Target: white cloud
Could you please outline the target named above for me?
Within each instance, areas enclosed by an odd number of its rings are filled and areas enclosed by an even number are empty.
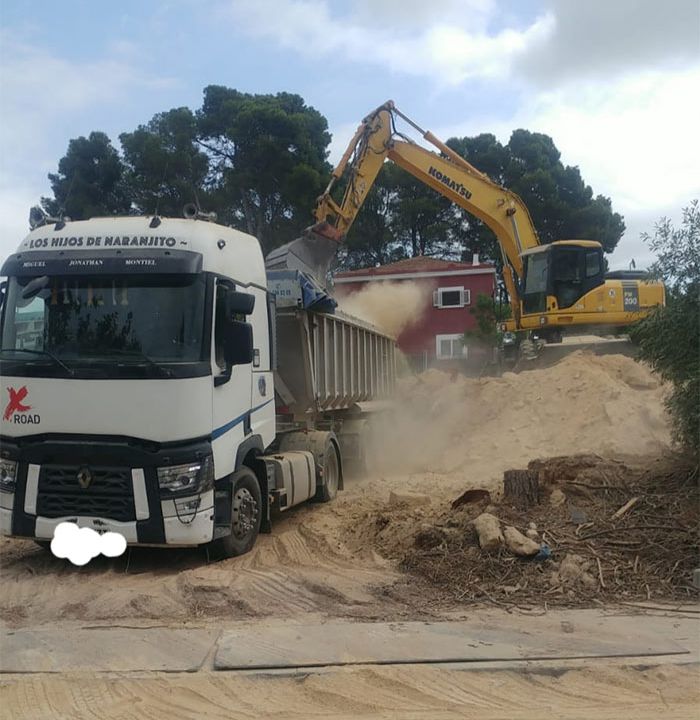
[[[525,79],[546,87],[577,77],[609,77],[632,68],[672,67],[696,60],[700,53],[700,4],[695,0],[674,0],[673,7],[634,0],[543,0],[538,15],[521,7],[519,18],[508,3],[489,0],[352,0],[339,9],[327,0],[230,0],[224,5],[236,29],[313,59],[331,57],[366,65],[374,65],[396,73],[426,78],[441,88],[457,86],[472,78]]]
[[[677,72],[648,71],[620,76],[607,80],[569,82],[547,92],[530,92],[509,119],[496,115],[470,117],[466,122],[429,128],[441,139],[474,135],[490,131],[506,144],[513,129],[522,128],[551,135],[562,156],[562,163],[579,166],[584,181],[592,187],[594,193],[611,197],[614,210],[624,215],[627,229],[610,261],[614,267],[626,266],[633,257],[640,267],[650,264],[651,254],[639,238],[641,232],[653,230],[654,222],[664,215],[676,221],[680,221],[681,211],[691,199],[700,197],[700,145],[696,139],[696,126],[700,111],[700,66]],[[424,125],[422,118],[413,117],[419,124]],[[403,111],[412,116],[410,109],[403,107]]]
[[[127,52],[128,44],[114,44],[115,57],[108,57],[87,63],[78,63],[53,55],[43,48],[12,40],[6,34],[2,36],[3,52],[2,72],[0,76],[0,99],[3,109],[3,121],[0,125],[0,147],[4,167],[21,163],[25,166],[24,153],[42,144],[45,131],[58,132],[65,138],[70,137],[76,119],[86,110],[102,109],[104,113],[128,98],[136,89],[166,87],[172,81],[148,77],[139,69]]]
[[[555,28],[543,42],[532,48],[519,67],[519,72],[536,81],[550,86],[552,82],[579,77],[598,77],[625,72],[632,68],[638,70],[661,67],[678,68],[680,63],[696,62],[700,54],[700,3],[696,0],[675,0],[671,3],[642,2],[636,0],[548,0]]]
[[[566,163],[580,166],[584,177],[596,191],[613,197],[616,203],[628,210],[639,211],[655,206],[665,206],[700,189],[700,144],[696,141],[697,123],[700,112],[700,67],[675,73],[653,71],[627,76],[609,83],[595,82],[570,84],[554,92],[539,95],[525,114],[526,127],[550,134],[564,154]]]
[[[109,56],[86,63],[78,63],[55,55],[42,47],[30,45],[4,33],[0,37],[3,47],[2,64],[0,68],[0,105],[3,109],[0,129],[0,254],[4,257],[13,252],[28,229],[27,219],[30,206],[38,201],[42,194],[51,194],[46,173],[55,171],[59,159],[65,152],[69,139],[98,128],[93,125],[96,117],[104,129],[113,127],[112,115],[120,113],[124,104],[131,104],[136,93],[172,86],[172,80],[152,77],[138,68],[138,55],[130,43],[115,43]]]
[[[73,564],[79,566],[85,565],[92,559],[102,554],[108,557],[117,557],[125,553],[127,542],[124,536],[116,532],[108,532],[101,534],[88,527],[81,527],[71,522],[59,522],[55,528],[53,538],[50,545],[52,553],[58,558],[67,559]]]
[[[639,238],[641,232],[653,230],[654,222],[665,215],[677,221],[681,216],[681,210],[691,199],[700,197],[700,145],[697,141],[697,119],[700,115],[700,67],[674,72],[649,71],[620,77],[609,82],[578,82],[565,85],[555,91],[537,96],[531,106],[520,115],[518,125],[546,133],[553,137],[565,163],[579,166],[582,176],[595,192],[612,198],[614,209],[624,215],[627,229],[610,260],[613,267],[626,266],[633,257],[639,267],[647,267],[652,259],[651,253]]]
[[[493,78],[507,74],[518,57],[546,39],[554,27],[551,13],[537,18],[523,29],[505,27],[492,34],[487,31],[498,10],[495,3],[473,0],[466,4],[441,0],[436,5],[445,7],[445,13],[430,5],[432,12],[429,19],[425,18],[426,4],[409,3],[409,8],[402,7],[398,23],[392,20],[393,14],[398,12],[398,3],[393,0],[385,0],[377,5],[373,15],[365,2],[355,3],[349,15],[332,14],[325,0],[237,0],[229,4],[229,12],[237,28],[242,28],[252,36],[268,40],[311,58],[331,56],[354,62],[378,65],[392,72],[430,78],[441,85],[455,86],[470,78]]]
[[[390,26],[393,31],[422,30],[434,23],[438,18],[444,23],[452,25],[465,23],[465,17],[473,29],[484,30],[497,8],[495,0],[433,0],[429,2],[422,0],[351,0],[347,5],[349,15],[354,22],[364,27],[385,28]]]

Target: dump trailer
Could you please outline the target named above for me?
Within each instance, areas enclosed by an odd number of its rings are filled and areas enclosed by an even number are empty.
[[[311,499],[330,501],[342,487],[345,465],[362,460],[361,442],[368,413],[391,394],[395,378],[395,341],[374,327],[336,311],[334,300],[307,273],[278,266],[267,272],[258,240],[245,233],[197,218],[130,217],[50,222],[35,228],[3,266],[0,366],[3,405],[0,462],[0,533],[47,542],[60,522],[122,534],[130,545],[190,546],[208,544],[218,555],[235,556],[250,550],[259,532],[270,531],[272,509],[284,510]]]

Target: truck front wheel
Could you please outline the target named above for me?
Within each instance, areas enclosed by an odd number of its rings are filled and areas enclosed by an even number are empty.
[[[262,515],[261,491],[256,475],[252,470],[244,466],[232,476],[232,495],[231,534],[227,536],[214,541],[212,547],[217,555],[228,558],[245,554],[252,549],[259,533]]]

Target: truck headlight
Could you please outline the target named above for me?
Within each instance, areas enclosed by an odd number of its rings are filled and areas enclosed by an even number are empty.
[[[17,468],[17,462],[15,461],[4,459],[0,459],[0,491],[12,493],[15,492]]]
[[[181,465],[158,468],[157,472],[159,485],[162,495],[190,495],[204,492],[213,488],[214,478],[213,463],[211,455],[200,461]]]

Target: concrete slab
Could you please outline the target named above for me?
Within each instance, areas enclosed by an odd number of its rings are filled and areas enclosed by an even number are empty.
[[[243,626],[222,632],[214,659],[214,670],[261,669],[371,664],[502,662],[507,661],[568,659],[592,657],[639,657],[689,654],[688,648],[673,641],[667,633],[661,633],[647,626],[647,618],[574,616],[571,620],[536,617],[525,619],[521,616],[514,620],[507,620],[491,625],[478,622],[400,623],[332,623],[309,625],[286,624]]]
[[[157,671],[190,672],[200,669],[216,641],[219,631],[214,629],[127,628],[102,627],[90,629],[31,629],[5,630],[0,635],[0,673],[94,671]]]
[[[470,620],[433,623],[381,623],[266,621],[226,623],[216,627],[155,627],[85,626],[79,623],[57,623],[48,627],[0,630],[0,673],[116,672],[191,672],[199,670],[235,670],[246,673],[290,673],[312,667],[320,673],[343,665],[440,663],[446,667],[465,670],[583,662],[592,656],[611,663],[629,661],[635,664],[678,663],[700,663],[700,615],[697,608],[669,611],[660,608],[652,614],[602,613],[597,610],[550,611],[546,616],[537,617],[482,610]]]

